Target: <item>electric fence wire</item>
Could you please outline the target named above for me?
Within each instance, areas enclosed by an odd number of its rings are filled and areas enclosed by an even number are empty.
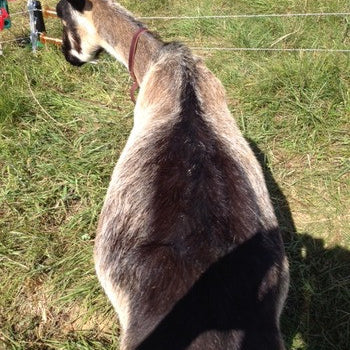
[[[196,20],[205,19],[221,19],[252,18],[256,18],[291,17],[310,17],[339,16],[343,17],[346,16],[350,16],[350,12],[320,12],[316,13],[296,13],[274,14],[248,14],[226,15],[214,15],[192,16],[144,16],[136,17],[140,20],[191,20],[198,19]],[[16,12],[9,14],[12,16],[20,15],[21,14],[25,14],[29,12],[29,10],[25,10],[23,11]],[[52,10],[42,10],[36,9],[33,11],[37,11],[46,12],[52,14],[56,14],[56,11]]]
[[[143,16],[137,18],[140,20],[190,20],[213,19],[237,19],[241,18],[245,19],[256,18],[267,18],[290,17],[315,17],[338,16],[344,17],[350,16],[350,12],[321,12],[317,13],[297,13],[275,14],[259,14],[225,15],[192,16]],[[237,51],[235,52],[244,51],[250,51],[281,52],[318,52],[341,53],[350,53],[350,49],[337,49],[315,48],[252,48],[240,47],[242,48],[234,47],[191,47],[192,50],[203,51]],[[32,11],[28,10],[16,12],[10,14],[11,17],[26,14]],[[10,40],[0,41],[1,44],[25,40],[27,38],[17,38]],[[40,10],[36,9],[33,11],[45,11],[51,14],[55,14],[56,12],[52,10]]]
[[[237,19],[242,18],[246,19],[253,18],[267,18],[290,17],[309,17],[316,16],[314,17],[329,16],[350,16],[350,12],[340,12],[336,13],[307,13],[273,14],[259,14],[225,15],[218,15],[196,16],[164,16],[142,17],[137,18],[143,20],[190,20],[211,19]]]
[[[8,39],[10,40],[1,41],[0,44],[7,43],[16,42],[20,42],[25,40],[29,40],[29,37],[21,37],[23,38]]]
[[[199,50],[208,51],[249,51],[282,52],[313,52],[346,53],[350,53],[350,49],[338,49],[316,48],[256,48],[252,47],[248,48],[244,47],[241,48],[237,47],[191,47],[192,50],[201,51]]]

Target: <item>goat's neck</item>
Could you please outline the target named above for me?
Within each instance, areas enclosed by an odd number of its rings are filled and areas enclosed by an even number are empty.
[[[119,11],[114,11],[114,15],[108,19],[111,23],[104,22],[100,28],[100,34],[105,43],[104,48],[113,56],[128,68],[129,51],[134,34],[139,30],[140,26],[131,16]],[[138,43],[134,61],[134,72],[138,82],[141,83],[145,74],[150,66],[152,59],[157,53],[162,45],[161,41],[157,39],[149,32],[144,32],[140,37]]]

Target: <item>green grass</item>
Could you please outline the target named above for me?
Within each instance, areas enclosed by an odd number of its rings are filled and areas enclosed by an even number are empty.
[[[58,49],[52,46],[43,47],[34,55],[27,46],[9,43],[3,46],[4,56],[0,56],[0,309],[0,349],[115,349],[118,344],[119,330],[114,312],[98,284],[93,268],[92,251],[97,219],[112,170],[125,143],[132,124],[133,106],[128,97],[130,79],[125,69],[105,54],[99,64],[75,68],[66,63]],[[288,348],[294,350],[347,350],[350,341],[350,54],[296,53],[212,52],[200,51],[207,64],[222,81],[226,89],[230,109],[261,160],[274,204],[284,235],[291,266],[291,286],[288,301],[282,317],[282,328]],[[350,48],[349,18],[339,17],[316,18],[147,21],[148,25],[167,40],[181,40],[193,46],[279,47]],[[252,1],[202,0],[193,1],[177,0],[128,1],[121,2],[138,16],[169,15],[194,15],[305,12],[342,12],[350,10],[348,0],[290,1],[256,0]],[[28,35],[27,17],[13,16],[11,31],[2,31],[0,41]],[[49,34],[56,37],[60,32],[59,22],[51,19],[46,21]],[[12,12],[26,8],[19,1],[9,4]],[[53,6],[55,1],[42,1]]]

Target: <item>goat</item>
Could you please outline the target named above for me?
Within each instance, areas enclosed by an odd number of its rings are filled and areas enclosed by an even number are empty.
[[[288,264],[277,222],[260,166],[251,149],[239,130],[228,109],[222,84],[188,48],[178,43],[165,43],[149,31],[140,32],[145,27],[120,5],[109,0],[61,0],[57,5],[57,12],[63,23],[63,41],[62,50],[68,62],[78,66],[95,59],[101,50],[105,50],[127,67],[131,42],[138,32],[138,46],[135,52],[133,73],[140,85],[134,113],[134,126],[114,170],[99,219],[94,252],[95,266],[99,281],[118,314],[121,330],[121,350],[181,350],[280,350],[285,349],[279,326],[279,319],[287,293],[289,277]]]

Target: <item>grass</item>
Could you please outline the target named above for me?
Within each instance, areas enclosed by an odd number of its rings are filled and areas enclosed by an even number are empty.
[[[132,124],[133,106],[128,97],[130,79],[125,69],[105,54],[98,65],[87,65],[78,69],[68,65],[57,48],[48,45],[34,55],[26,45],[8,44],[3,47],[4,55],[0,57],[0,253],[0,349],[117,349],[119,332],[114,312],[99,286],[94,273],[92,251],[97,219],[112,170],[125,143]],[[282,317],[282,328],[288,348],[294,350],[347,350],[350,343],[350,96],[350,54],[304,53],[204,52],[199,52],[225,86],[230,109],[261,160],[274,204],[284,235],[291,266],[291,286],[288,301]],[[182,40],[191,46],[298,47],[349,48],[349,17],[323,17],[319,18],[257,19],[173,21],[147,21],[165,40]],[[158,0],[137,2],[129,0],[121,3],[138,15],[200,15],[248,13],[327,12],[349,11],[348,0],[239,1],[211,0]],[[2,32],[0,41],[28,35],[27,17],[13,16],[11,30]],[[59,22],[46,20],[49,33],[56,37],[60,32]],[[9,10],[15,12],[25,8],[25,3],[12,2]],[[49,0],[43,4],[54,5],[55,1]]]

